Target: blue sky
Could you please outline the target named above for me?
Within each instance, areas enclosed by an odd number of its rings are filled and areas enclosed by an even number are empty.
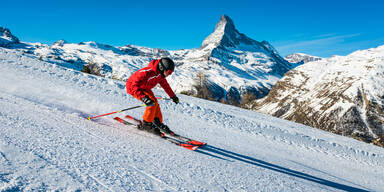
[[[195,48],[199,47],[204,39],[212,32],[221,15],[225,14],[232,18],[237,29],[249,37],[258,41],[267,40],[284,56],[290,53],[300,52],[323,57],[328,57],[334,55],[346,55],[354,51],[384,45],[384,1],[376,0],[324,0],[320,1],[302,0],[276,0],[272,1],[260,0],[223,0],[217,1],[201,0],[187,1],[147,0],[143,1],[133,0],[108,0],[102,1],[94,0],[0,0],[0,26],[9,28],[11,32],[25,42],[40,42],[50,44],[61,39],[74,43],[92,41],[118,46],[132,44],[155,48],[161,48],[171,50]]]

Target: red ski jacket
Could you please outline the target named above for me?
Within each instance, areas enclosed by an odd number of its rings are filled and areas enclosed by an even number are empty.
[[[126,83],[126,89],[128,94],[138,97],[140,99],[146,96],[146,95],[142,92],[146,90],[150,90],[153,88],[158,84],[162,85],[161,86],[165,91],[171,98],[175,96],[175,94],[171,88],[165,77],[162,76],[158,70],[157,66],[160,60],[161,59],[156,59],[158,60],[152,60],[148,65],[148,66],[141,69],[132,74],[129,78]]]

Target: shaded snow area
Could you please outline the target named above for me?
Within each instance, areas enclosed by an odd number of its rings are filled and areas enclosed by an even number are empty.
[[[195,152],[177,146],[134,128],[120,124],[112,120],[113,115],[90,121],[85,118],[91,115],[97,115],[137,105],[141,103],[125,93],[124,83],[90,75],[41,61],[31,56],[24,55],[17,50],[0,49],[0,191],[60,190],[65,191],[144,191],[384,191],[384,149],[354,140],[298,124],[227,105],[186,96],[180,95],[180,103],[176,105],[170,101],[160,101],[166,123],[176,132],[209,143]],[[122,118],[126,113],[139,118],[145,109],[140,108],[118,114]],[[156,94],[164,96],[163,91],[155,90]]]

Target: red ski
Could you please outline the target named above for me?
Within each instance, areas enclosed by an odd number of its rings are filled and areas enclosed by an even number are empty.
[[[208,143],[203,142],[188,138],[189,137],[182,136],[177,134],[172,131],[169,133],[164,133],[163,131],[163,134],[169,137],[172,137],[180,140],[192,145],[199,146],[203,146],[207,144]],[[141,121],[129,115],[126,115],[125,117],[130,120],[136,123],[137,124],[141,124]]]
[[[162,133],[159,137],[170,142],[177,145],[190,150],[196,150],[199,146],[186,143],[185,143],[174,138],[169,137]],[[141,121],[137,120],[137,124],[126,121],[118,117],[115,117],[114,119],[119,122],[123,124],[136,127],[140,125],[141,125]]]

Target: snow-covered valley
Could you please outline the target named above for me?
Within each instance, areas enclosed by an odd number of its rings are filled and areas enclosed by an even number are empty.
[[[140,104],[137,100],[125,94],[124,82],[98,77],[49,63],[40,61],[38,57],[15,50],[0,48],[0,191],[60,190],[65,191],[255,191],[384,191],[384,149],[348,138],[258,113],[231,106],[187,96],[179,95],[181,103],[177,105],[169,101],[160,101],[166,123],[176,132],[208,143],[208,145],[196,151],[189,151],[146,133],[113,121],[111,115],[93,121],[85,120],[90,115],[96,115]],[[140,118],[144,108],[139,108],[124,113]],[[159,89],[157,95],[166,96]]]

